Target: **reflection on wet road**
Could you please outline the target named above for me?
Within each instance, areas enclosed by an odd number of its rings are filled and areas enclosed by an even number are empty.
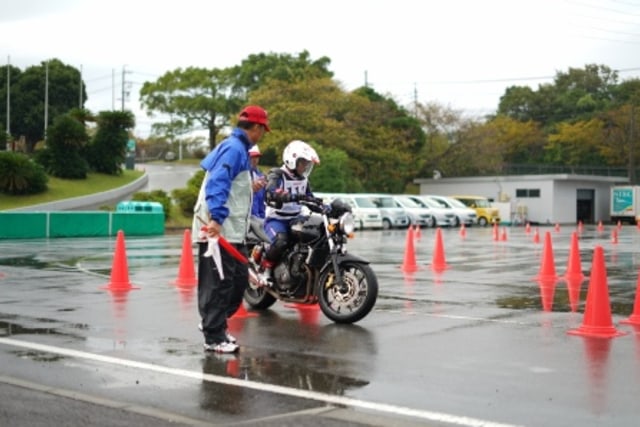
[[[637,420],[636,397],[640,391],[640,327],[619,322],[633,314],[638,275],[640,232],[634,227],[622,227],[614,244],[609,231],[586,227],[578,236],[579,254],[571,247],[574,229],[566,225],[562,231],[548,230],[552,249],[545,244],[547,229],[542,227],[540,243],[522,228],[505,228],[504,239],[496,240],[491,228],[469,228],[464,238],[456,229],[442,230],[443,253],[437,254],[436,231],[424,228],[413,242],[417,271],[404,274],[402,266],[407,257],[408,230],[359,232],[350,244],[350,251],[371,261],[380,283],[380,296],[373,312],[356,325],[337,325],[326,319],[319,309],[279,303],[263,314],[232,317],[229,329],[240,340],[241,352],[236,356],[205,355],[198,329],[195,287],[174,285],[181,255],[182,235],[126,239],[127,273],[135,289],[116,292],[106,287],[112,268],[115,239],[61,239],[0,242],[0,365],[5,375],[178,413],[194,419],[230,423],[309,410],[328,418],[338,408],[354,408],[363,421],[371,412],[418,423],[571,426],[631,426]],[[596,283],[610,297],[608,307],[590,301],[597,322],[584,316],[591,287],[592,255],[596,246],[603,247],[607,283]],[[607,329],[607,316],[620,337],[570,336],[569,330]],[[578,258],[584,277],[574,281],[564,274]],[[434,269],[435,254],[446,258],[446,269]]]

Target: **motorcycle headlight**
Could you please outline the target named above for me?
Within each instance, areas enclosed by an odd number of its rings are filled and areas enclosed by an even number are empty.
[[[354,232],[355,228],[355,223],[353,215],[349,212],[343,214],[340,218],[339,222],[340,226],[340,230],[345,234],[348,235]]]

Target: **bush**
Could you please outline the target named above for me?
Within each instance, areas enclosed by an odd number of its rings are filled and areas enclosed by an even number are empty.
[[[42,193],[46,191],[48,178],[42,166],[34,162],[24,154],[12,152],[0,152],[0,192],[12,195],[21,195]]]
[[[165,222],[170,218],[171,214],[172,201],[171,200],[167,193],[162,190],[156,190],[149,192],[138,192],[132,195],[132,201],[138,201],[157,202],[162,204],[164,210],[165,216]]]
[[[172,191],[172,196],[175,200],[181,212],[186,216],[193,215],[194,211],[193,211],[205,173],[204,170],[199,169],[187,182],[187,187],[182,189],[176,189]]]

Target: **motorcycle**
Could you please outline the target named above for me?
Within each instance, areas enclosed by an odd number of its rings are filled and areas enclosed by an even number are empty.
[[[354,323],[365,317],[374,307],[378,292],[378,283],[377,278],[367,260],[347,252],[347,240],[354,230],[355,225],[350,206],[338,198],[332,201],[328,210],[321,199],[299,201],[311,212],[291,224],[290,244],[273,269],[273,282],[267,284],[260,280],[260,264],[263,256],[270,244],[270,240],[264,231],[262,221],[252,217],[248,239],[250,253],[249,262],[249,284],[243,297],[252,309],[261,310],[269,308],[277,301],[309,305],[317,303],[325,316],[335,322],[345,324]]]

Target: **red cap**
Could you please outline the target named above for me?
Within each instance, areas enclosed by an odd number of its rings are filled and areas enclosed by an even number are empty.
[[[255,105],[251,105],[244,108],[239,115],[239,121],[246,121],[263,125],[268,133],[270,130],[268,122],[268,118],[267,111],[260,107]]]
[[[251,157],[260,157],[261,155],[261,153],[257,145],[254,145],[248,150],[250,158]]]

